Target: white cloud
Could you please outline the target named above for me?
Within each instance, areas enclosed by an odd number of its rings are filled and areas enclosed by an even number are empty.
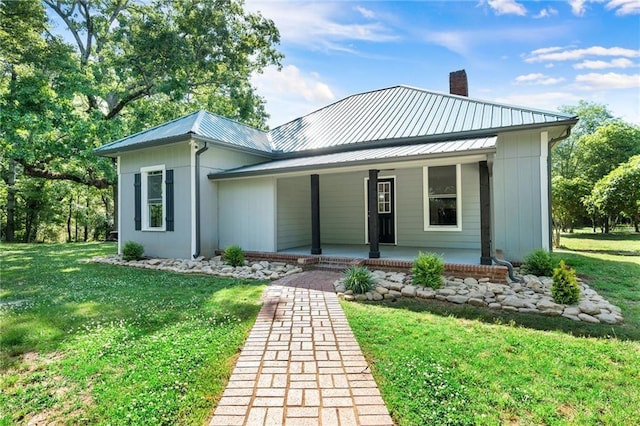
[[[323,82],[321,76],[316,72],[303,73],[298,67],[291,65],[286,65],[280,71],[275,67],[267,67],[262,74],[252,74],[252,82],[257,90],[258,94],[266,99],[267,110],[271,115],[269,122],[270,126],[282,124],[328,104],[337,98],[327,83]]]
[[[586,60],[580,63],[572,65],[574,69],[596,69],[619,68],[627,68],[639,66],[632,61],[626,58],[618,58],[610,61],[594,60]]]
[[[373,19],[375,16],[375,12],[371,10],[361,6],[356,6],[355,9],[356,10],[364,17],[369,19]]]
[[[251,11],[258,11],[264,16],[273,20],[280,32],[282,41],[303,46],[307,49],[326,50],[334,50],[354,53],[353,48],[347,44],[352,41],[385,42],[397,41],[399,37],[393,30],[380,21],[373,21],[361,22],[365,14],[372,15],[373,11],[363,8],[357,9],[358,13],[354,14],[352,8],[345,8],[339,2],[287,2],[283,1],[273,2],[260,0],[246,2],[246,8]]]
[[[515,84],[542,85],[550,85],[557,84],[565,80],[564,78],[555,78],[545,75],[541,73],[529,73],[531,74],[521,75],[515,78]]]
[[[607,48],[599,46],[593,46],[588,48],[580,49],[559,50],[555,47],[551,48],[538,49],[533,51],[525,58],[525,62],[532,63],[537,62],[554,61],[579,60],[589,56],[618,56],[632,58],[640,56],[640,50],[629,49],[620,47],[613,47]]]
[[[494,11],[496,15],[513,14],[520,16],[526,16],[527,12],[526,8],[521,4],[513,0],[488,0],[488,4]]]
[[[606,9],[615,9],[615,14],[621,16],[623,15],[640,14],[640,0],[610,0],[606,5]]]
[[[547,7],[549,8],[543,8],[538,14],[533,17],[537,19],[549,17],[558,15],[558,11],[551,7]]]
[[[569,3],[571,7],[572,11],[573,14],[577,16],[583,16],[585,13],[586,9],[585,4],[585,0],[569,0]]]
[[[575,79],[577,86],[585,90],[599,90],[622,89],[637,89],[640,93],[640,74],[623,74],[610,72],[605,74],[599,73],[592,73],[577,75]]]

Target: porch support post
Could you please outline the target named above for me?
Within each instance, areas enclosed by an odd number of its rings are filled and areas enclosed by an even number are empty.
[[[483,265],[492,265],[491,252],[491,223],[490,200],[490,183],[488,165],[487,161],[480,161],[479,164],[480,201],[480,218],[481,230],[480,234],[481,240],[481,254],[480,263]]]
[[[378,206],[378,176],[379,170],[369,170],[368,193],[369,241],[370,249],[369,254],[369,258],[380,258],[379,243],[379,229]]]
[[[320,202],[319,179],[319,174],[311,174],[311,217],[312,241],[311,254],[317,255],[322,254],[320,235]]]

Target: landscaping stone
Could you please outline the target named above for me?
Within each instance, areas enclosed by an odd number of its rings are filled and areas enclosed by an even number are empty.
[[[596,315],[595,314],[595,318],[604,323],[611,324],[616,324],[618,321],[615,315],[605,313],[601,313]]]
[[[418,289],[416,294],[418,298],[429,299],[430,299],[434,298],[436,294],[434,290],[428,289]]]
[[[447,295],[446,300],[454,303],[461,304],[465,303],[470,299],[466,296],[462,295],[451,295],[453,296],[448,296]]]
[[[600,313],[600,309],[596,304],[589,301],[583,301],[578,306],[581,311],[586,314],[592,315],[596,315]]]
[[[381,295],[387,294],[390,291],[386,288],[381,286],[377,286],[374,291]]]
[[[592,316],[585,313],[580,313],[578,316],[578,318],[582,321],[592,323],[598,323],[601,321],[600,320]]]
[[[407,285],[401,288],[401,292],[402,296],[411,297],[415,297],[416,295],[416,287],[415,287],[411,285]]]

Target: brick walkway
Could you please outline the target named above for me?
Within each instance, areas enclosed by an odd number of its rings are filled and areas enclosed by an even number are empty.
[[[210,425],[244,425],[248,426],[275,425],[323,425],[340,426],[363,425],[394,425],[333,290],[333,283],[340,275],[332,272],[313,271],[291,275],[275,282],[266,289],[264,304],[241,353],[226,389],[216,409]]]

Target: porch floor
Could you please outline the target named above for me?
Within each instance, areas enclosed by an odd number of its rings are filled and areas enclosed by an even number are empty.
[[[435,253],[442,256],[445,262],[449,264],[460,264],[479,265],[480,261],[481,253],[480,249],[452,249],[421,247],[412,247],[388,245],[379,245],[380,259],[388,259],[408,261],[414,260],[417,256],[419,251]],[[326,256],[359,258],[368,258],[369,246],[364,244],[357,245],[337,244],[322,244],[322,255]],[[311,246],[302,246],[278,251],[278,253],[288,254],[307,255],[311,254]]]

